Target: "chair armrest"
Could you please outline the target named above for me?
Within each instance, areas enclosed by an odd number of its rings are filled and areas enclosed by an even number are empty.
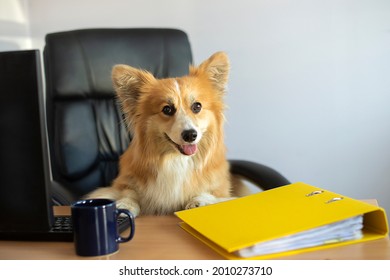
[[[231,173],[235,175],[239,175],[243,177],[247,180],[261,188],[261,189],[266,190],[274,188],[281,186],[291,184],[285,177],[275,170],[267,166],[257,163],[249,161],[239,160],[229,160],[230,164],[230,169]]]

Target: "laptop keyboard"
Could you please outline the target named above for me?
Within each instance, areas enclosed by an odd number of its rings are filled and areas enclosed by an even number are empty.
[[[55,216],[55,219],[52,231],[57,232],[72,232],[73,230],[72,221],[71,216]],[[128,220],[128,217],[123,216],[119,216],[117,221],[118,225],[118,229],[120,233],[121,232],[127,228],[126,224]]]
[[[53,217],[55,218],[54,224],[51,230],[50,231],[55,237],[56,235],[58,240],[68,241],[72,241],[73,239],[73,228],[71,216],[57,216]],[[129,218],[126,216],[119,216],[117,220],[118,226],[118,232],[120,233],[127,229],[129,226]]]
[[[62,241],[73,242],[73,229],[71,216],[54,216],[55,221],[53,227],[48,231],[13,231],[5,232],[0,230],[0,240],[23,240],[46,241]],[[121,233],[129,228],[130,223],[127,216],[118,216],[118,232]]]
[[[72,221],[71,216],[55,216],[55,219],[54,224],[52,230],[54,232],[72,232],[73,230]]]

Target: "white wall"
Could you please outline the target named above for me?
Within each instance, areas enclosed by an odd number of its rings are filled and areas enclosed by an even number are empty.
[[[31,39],[29,33],[29,26],[27,0],[1,0],[0,5],[0,51],[5,51],[19,49],[27,49],[32,47]]]
[[[229,94],[226,100],[230,108],[227,113],[226,138],[230,158],[238,158],[257,161],[271,166],[278,170],[292,181],[302,181],[356,198],[377,198],[389,213],[390,205],[390,0],[242,0],[238,1],[210,0],[122,0],[78,1],[29,0],[30,29],[33,47],[42,48],[45,33],[71,29],[94,27],[173,27],[185,30],[190,37],[196,64],[216,51],[225,50],[230,55],[232,66]]]

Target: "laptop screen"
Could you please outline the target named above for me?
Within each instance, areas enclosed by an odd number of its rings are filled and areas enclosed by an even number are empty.
[[[52,227],[53,217],[49,187],[50,178],[46,134],[43,105],[42,77],[39,50],[34,50],[22,51],[0,52],[0,232],[25,231],[46,231]]]

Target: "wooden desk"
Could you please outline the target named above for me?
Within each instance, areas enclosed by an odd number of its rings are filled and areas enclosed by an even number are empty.
[[[120,248],[118,252],[106,256],[89,258],[76,256],[72,242],[36,242],[14,241],[0,241],[0,259],[9,259],[13,260],[24,259],[60,259],[64,259],[68,260],[77,259],[114,259],[157,260],[176,260],[180,259],[185,260],[212,260],[223,259],[221,256],[180,228],[178,224],[180,220],[174,216],[143,216],[136,218],[136,232],[132,241],[120,244]],[[362,259],[390,259],[390,242],[388,237],[378,240],[372,241],[330,249],[317,251],[286,257],[282,259],[299,259],[303,260],[314,259],[347,259],[351,260]],[[69,207],[55,207],[55,214],[69,214]]]

